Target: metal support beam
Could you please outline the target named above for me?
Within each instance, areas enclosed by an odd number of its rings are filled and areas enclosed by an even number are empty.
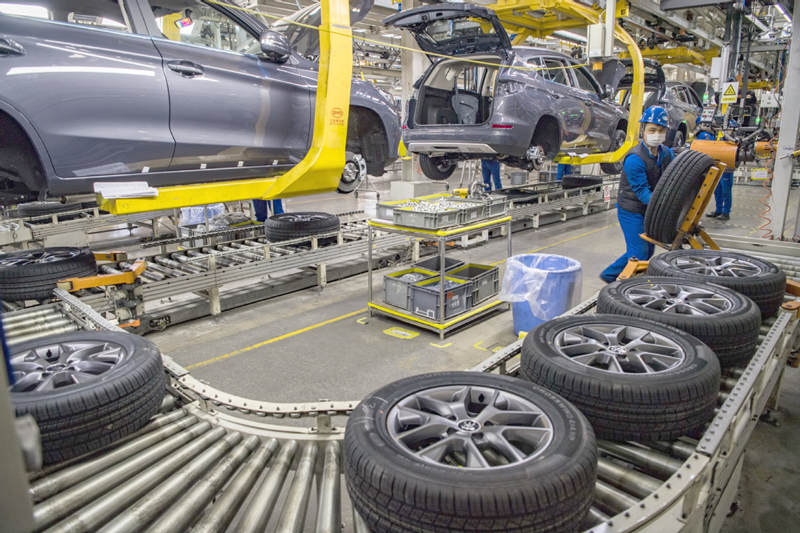
[[[783,239],[792,179],[793,159],[791,155],[795,150],[800,119],[800,101],[791,94],[800,84],[800,39],[796,38],[791,40],[784,90],[783,104],[772,184],[771,209],[772,222],[771,227],[772,234],[775,239]],[[792,34],[796,36],[800,35],[800,17],[795,16],[792,25]],[[794,0],[794,14],[800,14],[800,0]]]

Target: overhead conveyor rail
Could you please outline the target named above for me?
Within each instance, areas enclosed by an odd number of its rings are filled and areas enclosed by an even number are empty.
[[[164,357],[173,395],[163,405],[164,412],[135,436],[103,452],[34,476],[30,488],[38,530],[65,531],[143,531],[194,531],[271,531],[368,532],[363,522],[354,513],[342,481],[340,440],[344,432],[344,418],[358,402],[321,400],[295,404],[282,404],[236,397],[201,382],[169,358]],[[745,447],[763,409],[775,406],[775,395],[788,357],[798,344],[798,316],[793,295],[785,295],[790,304],[763,324],[757,350],[748,367],[729,369],[723,376],[716,415],[698,440],[687,436],[668,443],[599,442],[598,476],[591,511],[584,524],[585,532],[646,532],[718,530],[736,494]],[[45,312],[56,309],[81,328],[119,330],[73,296],[59,290],[59,302]],[[520,340],[490,356],[470,370],[516,375],[521,344]],[[794,266],[788,277],[798,278],[800,258],[778,254],[787,266]],[[597,302],[592,297],[566,314],[590,313]],[[769,254],[768,243],[760,243]]]

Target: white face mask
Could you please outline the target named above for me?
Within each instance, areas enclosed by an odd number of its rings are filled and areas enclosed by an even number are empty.
[[[666,133],[651,133],[644,136],[644,143],[649,147],[656,147],[663,143],[666,139]]]

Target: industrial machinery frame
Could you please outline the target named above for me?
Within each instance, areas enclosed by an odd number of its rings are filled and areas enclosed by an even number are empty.
[[[238,512],[237,531],[253,531],[251,524],[273,524],[272,530],[301,531],[306,522],[315,523],[317,531],[345,531],[368,532],[362,520],[349,509],[349,501],[341,489],[340,441],[345,429],[341,420],[358,402],[321,400],[295,404],[258,401],[228,394],[196,378],[169,357],[164,357],[173,396],[164,404],[165,411],[145,430],[105,452],[34,475],[28,492],[35,502],[34,513],[39,529],[55,523],[54,531],[65,531],[82,520],[113,509],[130,520],[122,531],[139,531],[151,522],[178,524],[185,529],[204,510],[195,526],[200,531],[224,531]],[[732,369],[723,376],[718,412],[698,441],[686,437],[673,441],[647,444],[600,442],[599,476],[593,506],[584,528],[590,533],[608,532],[719,531],[736,493],[745,447],[763,411],[776,408],[780,383],[789,355],[798,348],[798,301],[788,294],[782,311],[762,325],[757,352],[746,368]],[[59,300],[46,309],[18,312],[12,322],[12,334],[26,320],[19,313],[59,313],[75,323],[75,328],[120,330],[72,295],[58,289]],[[784,244],[748,238],[746,245],[787,265],[790,280],[800,277],[800,252]],[[516,375],[522,341],[517,341],[493,354],[470,370]],[[177,490],[162,501],[142,504],[143,480],[162,483],[154,490],[161,495],[167,486]],[[110,496],[84,506],[76,503],[87,488],[113,490]],[[262,437],[262,452],[249,455],[234,446],[241,433],[253,449],[252,436]],[[567,314],[589,313],[596,304],[595,296],[571,309]],[[170,435],[169,441],[180,440],[161,460],[152,458]],[[110,476],[117,470],[141,472],[130,482]],[[132,519],[130,505],[137,501],[138,521]],[[266,423],[261,417],[285,419],[282,424]],[[254,482],[258,474],[266,470],[264,483]],[[209,474],[201,483],[193,483],[203,472]],[[231,461],[242,468],[233,473]],[[201,444],[209,449],[199,456]],[[295,462],[294,475],[287,474]],[[174,466],[180,457],[184,466]],[[226,486],[217,500],[213,497]],[[193,460],[186,454],[193,449]],[[163,531],[182,531],[173,527]]]

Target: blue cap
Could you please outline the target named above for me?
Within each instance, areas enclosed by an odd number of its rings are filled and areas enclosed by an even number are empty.
[[[639,122],[642,123],[652,123],[664,127],[668,127],[668,115],[666,109],[663,107],[654,105],[645,110]]]

